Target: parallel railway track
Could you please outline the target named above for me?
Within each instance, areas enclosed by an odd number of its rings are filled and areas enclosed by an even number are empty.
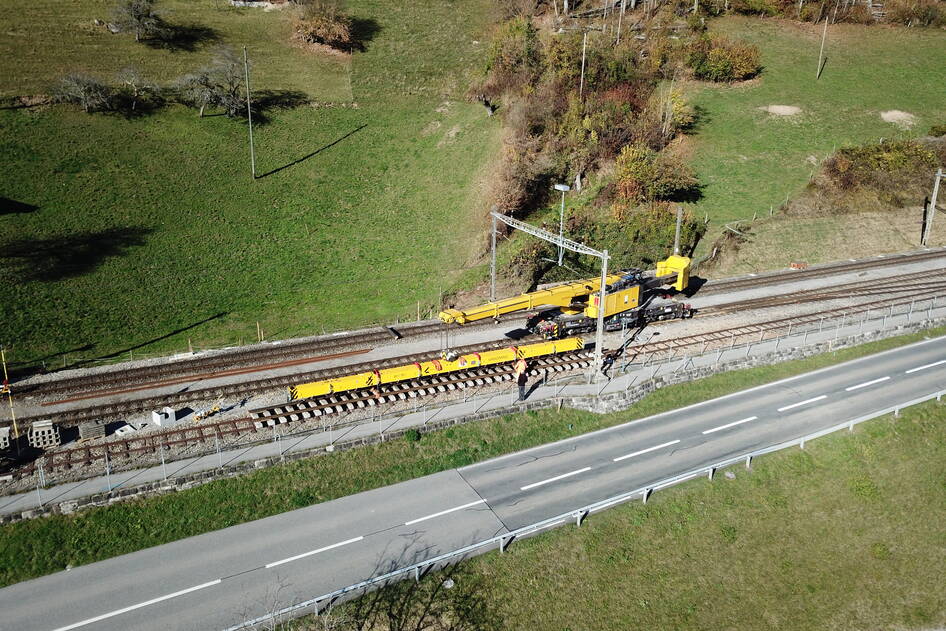
[[[511,379],[511,367],[499,364],[452,375],[440,375],[384,386],[380,390],[348,392],[252,410],[247,417],[208,422],[159,432],[149,432],[124,438],[51,451],[44,455],[43,467],[46,473],[96,465],[108,458],[115,467],[133,466],[140,457],[154,461],[160,451],[184,448],[194,448],[187,456],[213,454],[200,445],[227,443],[257,443],[267,440],[269,428],[283,424],[303,432],[336,431],[340,428],[369,421],[380,413],[389,412],[402,405],[407,412],[412,401],[438,394],[467,389],[488,388]],[[712,349],[749,341],[763,341],[793,328],[799,330],[827,320],[833,326],[837,318],[853,317],[907,305],[939,295],[937,290],[914,292],[909,298],[897,297],[747,325],[727,328],[671,340],[652,341],[628,348],[624,360],[631,363],[656,361],[705,352]],[[564,372],[587,368],[590,360],[587,350],[544,358],[533,369],[533,374],[545,370]],[[28,463],[17,471],[17,478],[35,473],[36,463]]]

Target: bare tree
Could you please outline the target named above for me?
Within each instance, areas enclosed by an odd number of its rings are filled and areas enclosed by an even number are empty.
[[[94,112],[109,109],[112,101],[112,92],[111,88],[93,76],[80,73],[70,73],[60,79],[53,89],[53,101],[60,103],[68,103],[81,105],[86,112]]]
[[[119,72],[116,77],[118,83],[122,86],[125,98],[131,101],[131,110],[135,111],[140,100],[156,99],[160,97],[160,88],[158,85],[144,77],[138,69],[134,67],[126,67]]]
[[[244,81],[243,62],[231,48],[220,48],[215,54],[210,64],[182,78],[178,83],[181,100],[185,103],[199,108],[199,116],[203,117],[206,107],[221,107],[229,117],[238,117],[243,115],[245,111]]]
[[[123,30],[135,32],[135,40],[140,42],[143,37],[147,38],[160,35],[164,27],[164,22],[154,8],[154,0],[119,0],[113,9],[113,17],[115,24]]]

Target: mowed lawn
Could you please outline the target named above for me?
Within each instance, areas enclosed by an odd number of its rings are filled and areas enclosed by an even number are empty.
[[[336,106],[271,110],[256,132],[258,180],[250,179],[246,123],[217,115],[199,119],[194,111],[176,105],[138,119],[109,114],[88,115],[69,107],[0,110],[0,146],[8,166],[0,174],[0,195],[7,200],[0,215],[0,305],[4,327],[0,337],[17,362],[50,355],[52,363],[90,359],[133,349],[135,354],[186,349],[189,338],[195,346],[254,340],[257,320],[269,339],[393,320],[433,306],[474,252],[483,169],[499,143],[499,122],[464,100],[466,76],[482,62],[482,44],[490,17],[488,0],[467,2],[363,0],[349,4],[369,36],[352,60],[350,89],[347,60],[304,53],[285,44],[282,14],[221,10],[214,0],[181,4],[196,21],[216,25],[223,43],[240,45],[250,20],[259,20],[259,53],[252,43],[254,89],[302,91],[317,102],[342,101]],[[162,79],[179,72],[162,64],[200,65],[212,52],[201,47],[186,62],[165,50],[153,50],[120,35],[102,34],[109,47],[90,46],[85,29],[63,30],[59,18],[49,14],[38,23],[55,26],[69,42],[63,67],[118,69],[129,49]],[[68,2],[62,22],[101,15],[103,2]],[[31,94],[40,87],[4,74],[0,91]],[[24,52],[23,67],[47,65]],[[8,65],[19,63],[16,48],[7,54]]]
[[[814,80],[823,26],[743,17],[730,17],[711,22],[711,31],[759,46],[764,69],[758,78],[738,86],[694,85],[690,94],[701,116],[696,129],[694,165],[703,188],[703,198],[693,206],[696,215],[708,214],[712,224],[704,249],[726,222],[766,215],[804,188],[818,163],[840,146],[897,138],[909,138],[926,134],[932,124],[946,122],[946,101],[943,97],[943,81],[946,76],[946,30],[877,26],[829,25],[825,54],[827,59],[821,79]],[[880,119],[882,111],[899,110],[915,115],[915,123],[910,129]],[[801,113],[791,116],[778,116],[759,109],[773,104],[800,107]]]

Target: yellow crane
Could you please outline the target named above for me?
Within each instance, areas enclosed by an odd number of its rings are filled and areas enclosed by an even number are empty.
[[[440,312],[439,317],[444,323],[461,325],[518,311],[543,310],[530,316],[527,328],[552,339],[595,330],[599,307],[600,278],[594,278],[559,285],[467,309],[447,309]],[[605,300],[605,330],[613,330],[657,320],[689,317],[692,312],[688,304],[670,303],[654,306],[646,306],[653,296],[647,294],[647,290],[666,285],[683,292],[688,286],[691,261],[688,257],[673,255],[657,263],[655,275],[647,278],[639,269],[606,276],[607,289]]]

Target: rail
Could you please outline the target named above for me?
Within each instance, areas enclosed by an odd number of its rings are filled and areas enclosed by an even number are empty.
[[[753,458],[796,446],[803,448],[807,442],[846,429],[852,432],[855,425],[892,413],[897,417],[902,409],[935,399],[940,402],[946,390],[940,390],[925,396],[899,403],[816,432],[718,461],[713,461],[699,467],[605,499],[585,505],[517,529],[365,580],[229,627],[223,631],[236,631],[301,615],[309,610],[316,614],[339,599],[359,591],[365,591],[391,581],[411,577],[417,580],[429,570],[447,562],[462,559],[470,555],[484,553],[494,546],[502,553],[512,541],[536,534],[541,531],[572,521],[579,527],[586,516],[639,497],[645,504],[652,492],[705,475],[711,479],[717,470],[743,462],[749,469]]]

